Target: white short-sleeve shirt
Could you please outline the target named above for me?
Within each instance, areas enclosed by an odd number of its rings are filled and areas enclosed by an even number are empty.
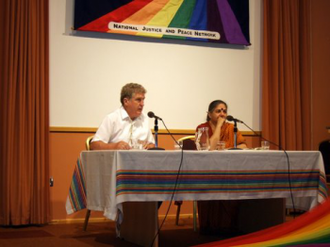
[[[95,135],[92,141],[101,141],[105,143],[116,143],[120,141],[124,141],[128,143],[132,140],[138,141],[145,141],[148,143],[154,143],[154,139],[149,126],[149,120],[147,116],[143,113],[137,118],[133,122],[130,118],[125,109],[121,106],[120,108],[113,112],[109,114],[104,118]]]

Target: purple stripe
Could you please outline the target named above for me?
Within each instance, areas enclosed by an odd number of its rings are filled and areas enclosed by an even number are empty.
[[[245,38],[241,30],[241,28],[227,0],[217,0],[218,6],[218,8],[222,22],[225,35],[229,43],[234,44],[240,44],[249,45],[249,43]]]
[[[213,42],[229,43],[224,32],[223,26],[222,24],[220,15],[218,9],[217,3],[214,1],[209,1],[207,7],[207,13],[208,19],[207,26],[207,30],[218,32],[220,35],[220,39],[219,41],[211,40],[211,39],[208,41]]]

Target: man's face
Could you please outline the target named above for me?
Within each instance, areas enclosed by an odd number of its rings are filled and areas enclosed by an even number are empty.
[[[133,120],[141,115],[144,105],[145,95],[141,93],[134,93],[132,98],[130,99],[124,98],[124,107],[131,119]]]

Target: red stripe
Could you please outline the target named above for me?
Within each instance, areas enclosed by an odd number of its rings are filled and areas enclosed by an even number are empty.
[[[115,22],[119,22],[119,23],[126,19],[133,14],[141,9],[152,1],[153,0],[135,0],[130,3],[119,8],[93,21],[79,28],[78,29],[78,30],[83,31],[89,31],[106,32],[109,30],[108,26],[109,22],[113,21]]]

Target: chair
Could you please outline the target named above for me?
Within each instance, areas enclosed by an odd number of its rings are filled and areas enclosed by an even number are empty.
[[[196,150],[195,137],[194,135],[190,135],[190,136],[183,137],[176,141],[183,143],[182,144],[182,149],[185,150]],[[193,201],[193,226],[195,232],[197,229],[197,202],[195,201]],[[181,201],[175,201],[175,203],[173,203],[177,206],[176,219],[175,224],[178,225],[180,214],[181,206],[183,202]]]
[[[91,210],[87,209],[87,210],[84,223],[83,230],[86,231],[88,223],[90,216]],[[95,135],[88,137],[86,140],[85,144],[86,150],[88,150],[89,152],[90,148],[90,144],[94,136]]]
[[[182,148],[185,150],[197,150],[195,142],[195,136],[193,135],[188,135],[190,136],[183,137],[178,140],[179,144],[181,141],[182,145]]]
[[[88,150],[89,152],[90,148],[90,144],[94,136],[95,135],[88,137],[86,140],[85,144],[86,150]]]

